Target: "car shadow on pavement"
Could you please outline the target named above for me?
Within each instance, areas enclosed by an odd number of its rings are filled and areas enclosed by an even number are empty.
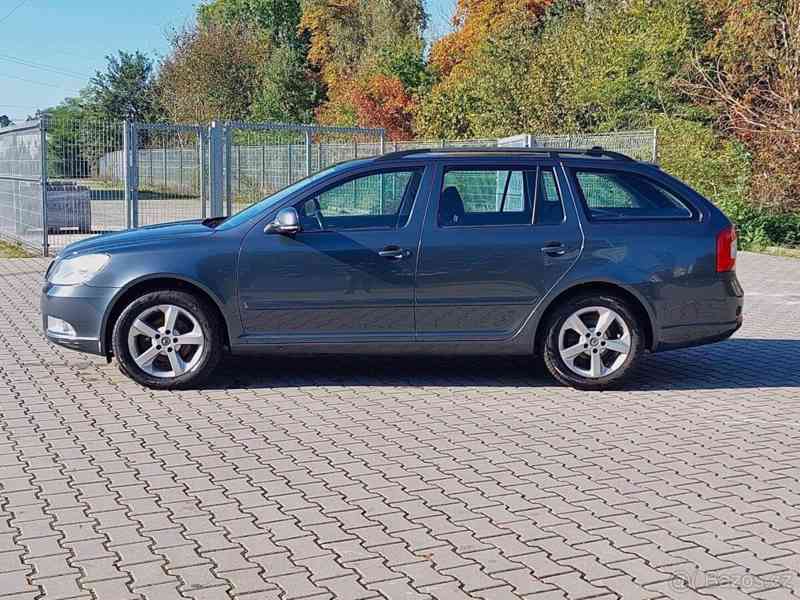
[[[622,389],[663,390],[677,390],[780,388],[800,388],[800,370],[795,367],[795,357],[800,356],[800,339],[733,338],[720,343],[689,349],[649,355],[642,360],[636,373]]]
[[[490,387],[524,387],[539,388],[557,385],[552,378],[532,361],[523,357],[385,356],[352,356],[302,355],[291,356],[228,357],[205,387],[221,389],[246,388],[278,388],[312,386],[340,386],[375,387],[379,386]],[[634,376],[622,386],[622,390],[682,390],[771,388],[800,387],[800,371],[794,367],[794,357],[800,356],[800,340],[735,338],[718,344],[645,356],[641,361]]]

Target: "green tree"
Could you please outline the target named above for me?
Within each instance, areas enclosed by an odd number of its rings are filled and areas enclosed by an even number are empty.
[[[163,63],[159,86],[162,99],[171,115],[195,115],[191,120],[205,120],[216,118],[292,121],[309,121],[324,95],[318,72],[308,63],[308,36],[299,29],[302,11],[301,0],[213,0],[198,7],[196,25],[175,36],[172,53]]]
[[[283,45],[275,48],[271,53],[261,71],[261,77],[250,112],[251,118],[258,120],[307,123],[314,121],[314,110],[324,98],[323,87],[316,73],[312,72],[307,62],[303,51],[290,45]]]
[[[510,25],[486,38],[438,84],[423,102],[418,114],[417,129],[427,135],[495,136],[515,131],[530,131],[540,133],[572,131],[600,131],[651,126],[655,114],[683,112],[690,102],[677,85],[691,54],[705,43],[710,35],[705,28],[703,12],[693,0],[632,0],[626,3],[596,2],[577,4],[578,8],[565,8],[565,3],[560,3],[540,21],[524,23],[523,18],[509,19]]]
[[[298,30],[302,11],[300,0],[214,0],[207,4],[203,4],[198,7],[198,20],[201,25],[208,25],[214,22],[254,24],[267,34],[272,43],[279,46],[286,45],[296,48],[302,48],[305,44],[306,40],[298,34]]]
[[[94,132],[92,122],[95,116],[88,107],[88,99],[86,89],[77,97],[68,97],[54,107],[44,110],[39,116],[45,115],[47,119],[48,159],[48,175],[53,178],[74,178],[85,177],[90,171],[92,164],[98,158],[100,150],[92,139]],[[118,136],[117,144],[121,144],[121,136]]]
[[[158,112],[153,85],[153,61],[139,51],[131,53],[120,50],[116,56],[110,55],[106,57],[107,65],[104,72],[98,71],[89,83],[88,91],[90,110],[96,115],[107,119],[144,121],[151,120]]]
[[[12,124],[12,122],[7,115],[0,115],[0,127],[6,127]]]

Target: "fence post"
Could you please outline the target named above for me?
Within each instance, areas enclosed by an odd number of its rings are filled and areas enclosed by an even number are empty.
[[[658,165],[658,130],[656,127],[653,131],[653,143],[652,147],[653,163]]]
[[[232,177],[233,173],[232,166],[232,129],[229,125],[225,125],[223,138],[225,146],[224,156],[225,190],[225,205],[226,215],[230,216],[232,213],[232,192],[233,194]]]
[[[207,152],[207,133],[206,129],[202,127],[198,127],[197,131],[198,151],[198,167],[199,171],[198,175],[199,193],[201,208],[201,215],[204,220],[207,216],[207,202],[208,182],[207,171],[208,167]]]
[[[380,134],[380,155],[386,154],[385,153],[385,130],[381,129]]]
[[[266,142],[262,137],[261,144],[260,167],[259,174],[260,172],[259,180],[260,184],[259,186],[259,190],[262,194],[266,188],[266,163],[267,165],[266,156]]]
[[[129,228],[137,228],[139,225],[139,167],[138,144],[138,130],[136,122],[130,122],[128,125],[128,153],[126,157],[127,168],[126,183],[128,190]]]
[[[292,146],[291,139],[287,145],[287,186],[292,184]]]
[[[48,179],[47,140],[47,116],[43,115],[39,121],[41,156],[40,174],[41,196],[42,234],[42,252],[45,257],[49,256],[49,235],[47,213],[47,201],[48,195],[47,191]]]
[[[222,126],[216,121],[212,121],[209,131],[210,185],[210,216],[213,217],[223,216],[224,173],[223,166],[224,152],[222,134]]]
[[[131,229],[131,189],[132,189],[130,177],[131,173],[130,163],[131,141],[131,124],[127,119],[123,123],[123,148],[122,161],[124,189],[125,217],[125,229]]]
[[[236,189],[237,193],[241,193],[242,179],[242,148],[241,144],[236,146],[237,168],[237,180]],[[230,214],[230,206],[228,209],[228,214]]]
[[[305,135],[305,174],[308,178],[311,174],[311,135],[310,131],[306,128]]]

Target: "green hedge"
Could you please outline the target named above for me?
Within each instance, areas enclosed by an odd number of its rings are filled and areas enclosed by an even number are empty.
[[[751,170],[750,157],[742,145],[717,135],[711,125],[695,120],[660,115],[653,118],[659,133],[659,161],[664,170],[680,178],[719,206],[737,226],[741,248],[755,250],[769,246],[800,247],[800,214],[793,213],[783,214],[771,212],[753,205],[749,199]]]

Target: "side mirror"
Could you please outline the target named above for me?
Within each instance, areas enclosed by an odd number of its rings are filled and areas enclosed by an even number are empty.
[[[280,210],[277,214],[275,219],[265,227],[264,232],[270,234],[294,235],[301,231],[300,219],[297,210],[291,206]]]

